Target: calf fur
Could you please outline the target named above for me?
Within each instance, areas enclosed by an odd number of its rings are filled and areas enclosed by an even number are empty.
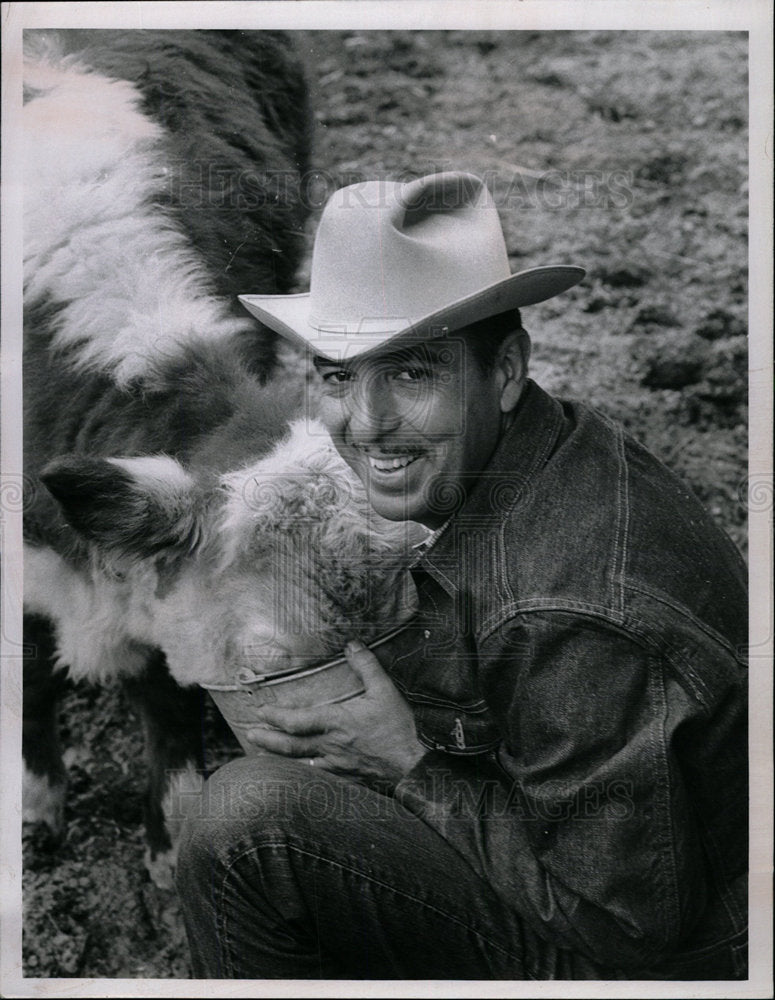
[[[279,663],[311,662],[339,651],[347,636],[373,637],[412,607],[403,569],[411,539],[408,530],[379,520],[320,426],[307,417],[307,373],[299,360],[278,355],[273,337],[240,311],[236,292],[288,292],[301,253],[304,211],[298,188],[309,157],[309,112],[303,74],[286,36],[272,32],[68,32],[28,32],[25,72],[25,472],[36,484],[25,512],[25,624],[34,654],[25,665],[25,819],[45,821],[57,835],[63,831],[65,775],[56,733],[56,703],[61,674],[98,682],[123,679],[144,726],[150,776],[146,815],[149,869],[158,884],[170,884],[175,835],[163,812],[175,794],[196,789],[202,764],[198,683],[231,679],[242,666],[271,670]]]

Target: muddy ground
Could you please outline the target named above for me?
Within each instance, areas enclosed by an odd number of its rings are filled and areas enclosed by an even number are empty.
[[[745,551],[747,332],[747,48],[744,34],[631,32],[627,33],[323,32],[298,36],[308,61],[318,123],[315,162],[320,172],[312,191],[329,192],[341,183],[374,176],[410,177],[441,169],[464,169],[486,175],[502,215],[513,269],[548,263],[578,263],[589,270],[585,282],[561,297],[523,311],[523,318],[534,339],[533,377],[552,391],[588,400],[615,418],[687,480],[741,549]],[[27,831],[25,842],[25,975],[44,977],[186,977],[190,971],[176,898],[150,884],[142,866],[141,792],[144,776],[141,733],[118,690],[78,687],[68,696],[62,718],[70,784],[66,841],[52,852],[38,831]],[[236,751],[211,714],[203,728],[212,767]]]

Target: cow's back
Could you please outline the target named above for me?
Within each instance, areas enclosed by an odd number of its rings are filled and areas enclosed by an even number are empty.
[[[186,233],[197,253],[208,262],[214,289],[220,295],[230,296],[241,317],[236,295],[248,292],[287,292],[291,288],[302,253],[306,212],[301,185],[309,166],[313,122],[301,60],[286,33],[276,31],[70,30],[57,32],[26,32],[31,47],[49,44],[59,47],[65,61],[86,66],[109,79],[129,81],[140,97],[139,111],[163,129],[167,182],[157,194],[156,205]]]
[[[309,112],[301,69],[286,36],[273,32],[64,31],[28,33],[25,122],[28,182],[25,194],[25,470],[34,494],[25,511],[27,539],[75,556],[79,545],[46,491],[34,485],[38,471],[57,455],[173,455],[187,464],[199,456],[216,471],[269,449],[300,404],[300,378],[276,390],[262,385],[275,371],[274,337],[246,316],[236,300],[237,291],[287,291],[301,254],[304,214],[298,184],[309,154]]]

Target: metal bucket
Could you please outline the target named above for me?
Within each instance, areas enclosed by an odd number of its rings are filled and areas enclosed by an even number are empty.
[[[344,655],[325,662],[299,668],[292,668],[265,675],[253,675],[256,679],[240,680],[237,684],[223,685],[201,685],[208,691],[246,753],[254,755],[263,751],[247,742],[245,736],[248,730],[260,727],[262,723],[256,721],[256,711],[266,705],[297,708],[328,705],[348,700],[363,694],[365,689],[360,679],[351,668]],[[411,626],[406,623],[380,637],[367,647],[373,651],[378,651]]]

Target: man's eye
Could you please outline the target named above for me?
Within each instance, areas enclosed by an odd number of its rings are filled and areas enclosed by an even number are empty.
[[[350,380],[352,376],[350,372],[343,370],[335,370],[322,373],[322,378],[324,382],[331,384],[341,384]]]
[[[398,381],[411,382],[415,382],[426,378],[430,375],[425,369],[419,368],[405,368],[396,373],[395,377]]]

